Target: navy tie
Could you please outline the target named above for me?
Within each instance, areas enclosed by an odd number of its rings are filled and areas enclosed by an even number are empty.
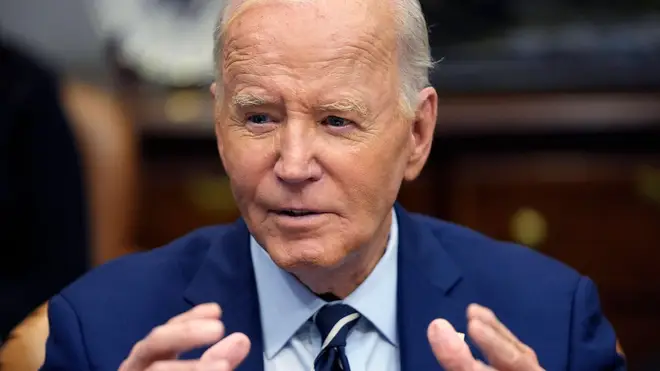
[[[325,306],[319,310],[314,319],[314,321],[323,339],[322,348],[314,363],[314,371],[351,371],[345,351],[346,341],[349,332],[355,325],[360,316],[354,309],[347,305],[343,304],[331,304]]]

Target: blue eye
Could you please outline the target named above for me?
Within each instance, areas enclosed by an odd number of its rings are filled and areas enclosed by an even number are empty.
[[[350,124],[350,120],[335,116],[328,116],[325,120],[326,124],[333,127],[342,127],[346,126]]]
[[[266,114],[253,114],[255,115],[251,115],[247,116],[247,121],[259,125],[267,123],[272,121],[270,117]]]

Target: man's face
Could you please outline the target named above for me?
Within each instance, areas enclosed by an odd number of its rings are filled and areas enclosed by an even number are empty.
[[[399,107],[399,81],[395,36],[389,10],[380,2],[355,1],[319,1],[313,4],[290,4],[272,1],[255,4],[239,14],[229,26],[225,38],[222,86],[215,87],[222,96],[216,106],[216,130],[219,152],[231,181],[233,193],[250,231],[279,266],[290,271],[307,267],[337,267],[351,254],[374,239],[389,232],[391,208],[403,179],[416,177],[426,159],[431,141],[427,132],[420,134],[419,117],[404,118]],[[435,123],[435,107],[425,107],[425,115],[433,115],[431,126]],[[429,99],[432,106],[436,104],[434,91]]]

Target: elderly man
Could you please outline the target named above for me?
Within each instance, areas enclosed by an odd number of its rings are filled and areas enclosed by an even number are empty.
[[[352,371],[489,370],[509,371],[556,370],[624,370],[624,360],[617,354],[614,330],[601,313],[594,283],[567,267],[524,248],[494,241],[458,226],[407,212],[394,203],[402,181],[417,178],[429,155],[436,121],[437,94],[427,81],[431,63],[425,21],[417,0],[248,0],[231,2],[223,12],[216,36],[217,82],[210,88],[215,98],[217,146],[243,218],[234,224],[198,230],[156,251],[124,258],[93,271],[50,301],[50,333],[44,370],[185,370]]]

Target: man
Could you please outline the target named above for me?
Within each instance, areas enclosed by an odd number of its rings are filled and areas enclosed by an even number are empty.
[[[121,259],[96,270],[55,297],[50,302],[50,333],[44,370],[264,370],[381,370],[497,370],[501,371],[560,370],[624,370],[623,359],[617,354],[614,331],[601,313],[594,284],[567,267],[524,248],[497,242],[463,228],[408,212],[394,203],[402,181],[416,178],[428,158],[436,121],[437,93],[428,85],[428,69],[431,65],[425,24],[418,0],[252,0],[230,2],[222,16],[216,37],[217,79],[211,90],[214,95],[218,149],[243,218],[233,225],[202,229],[155,251]]]

